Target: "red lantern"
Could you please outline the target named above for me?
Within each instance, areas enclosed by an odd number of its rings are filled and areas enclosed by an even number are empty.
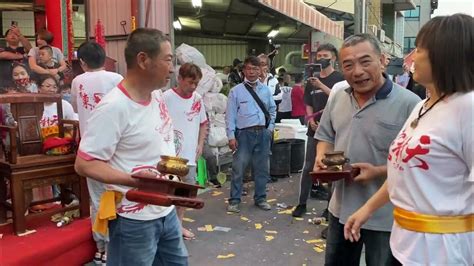
[[[103,24],[102,24],[100,19],[99,19],[96,24],[95,31],[95,41],[101,46],[105,49],[106,45],[106,43],[104,33],[104,28]]]

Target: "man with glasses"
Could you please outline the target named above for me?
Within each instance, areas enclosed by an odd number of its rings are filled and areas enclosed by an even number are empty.
[[[282,93],[280,89],[279,88],[279,84],[278,79],[273,76],[270,72],[271,62],[270,58],[266,55],[261,53],[258,57],[260,64],[261,69],[259,78],[261,83],[265,84],[270,90],[271,93],[277,105],[281,102],[282,98]]]
[[[227,209],[228,212],[236,213],[240,212],[240,205],[242,192],[243,178],[246,169],[251,161],[253,178],[255,182],[255,187],[254,202],[257,207],[263,210],[270,210],[271,206],[266,201],[266,185],[269,179],[269,161],[270,147],[276,115],[276,106],[269,88],[259,81],[260,71],[260,62],[258,58],[253,55],[245,59],[243,72],[245,76],[244,82],[232,88],[230,92],[227,104],[226,119],[227,135],[229,140],[229,146],[233,153],[232,171],[231,188],[229,202]],[[260,100],[262,107],[259,106],[258,100]]]

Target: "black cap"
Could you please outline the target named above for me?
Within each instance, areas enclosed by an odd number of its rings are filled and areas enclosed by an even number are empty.
[[[233,65],[234,67],[242,63],[244,61],[239,60],[241,59],[235,58],[233,61]]]

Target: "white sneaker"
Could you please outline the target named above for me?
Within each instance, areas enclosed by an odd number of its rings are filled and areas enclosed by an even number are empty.
[[[94,256],[94,257],[93,261],[95,265],[102,265],[102,258],[103,254],[100,252],[96,252]]]
[[[74,199],[68,204],[66,204],[66,207],[78,206],[79,205],[79,201],[78,199]]]
[[[101,262],[102,264],[100,265],[106,266],[107,256],[105,253],[102,255]]]

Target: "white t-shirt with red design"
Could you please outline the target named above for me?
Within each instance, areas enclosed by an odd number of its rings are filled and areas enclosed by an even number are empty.
[[[163,95],[172,119],[174,128],[174,132],[176,151],[177,156],[184,158],[189,160],[188,165],[196,166],[196,153],[198,142],[200,125],[207,122],[207,118],[202,98],[198,93],[194,92],[191,96],[186,98],[178,94],[178,92],[174,89],[168,89]]]
[[[79,116],[81,135],[86,129],[87,123],[92,111],[100,101],[112,88],[116,87],[123,78],[122,76],[116,73],[103,70],[86,72],[74,78],[71,84],[71,97],[73,106],[75,106]]]
[[[96,107],[89,120],[88,126],[81,140],[78,155],[87,160],[95,159],[105,161],[112,167],[127,173],[132,173],[138,170],[145,169],[155,170],[161,155],[175,156],[175,152],[172,122],[165,103],[162,97],[162,90],[152,92],[151,102],[139,103],[132,100],[123,86],[120,84],[106,95]],[[151,220],[166,216],[172,211],[173,207],[165,207],[132,202],[123,197],[122,201],[117,206],[117,213],[121,216],[132,219],[141,220]],[[106,185],[106,189],[126,193],[131,187],[119,185]]]
[[[45,128],[58,125],[57,103],[53,103],[51,104],[44,104],[44,108],[43,115],[40,121],[40,126],[41,128]],[[64,100],[62,100],[62,105],[63,119],[70,120],[78,120],[78,116],[77,115],[74,111],[70,103]]]
[[[446,98],[438,103],[420,119],[415,129],[411,128],[410,123],[417,118],[425,100],[416,106],[399,134],[391,145],[388,160],[388,189],[391,201],[394,205],[406,210],[422,214],[445,216],[465,215],[474,213],[474,184],[473,165],[474,92],[462,94],[455,94]],[[391,236],[391,248],[394,255],[403,265],[474,265],[474,232],[453,234],[433,234],[414,232],[401,228],[395,221]],[[423,108],[422,113],[427,110]]]

